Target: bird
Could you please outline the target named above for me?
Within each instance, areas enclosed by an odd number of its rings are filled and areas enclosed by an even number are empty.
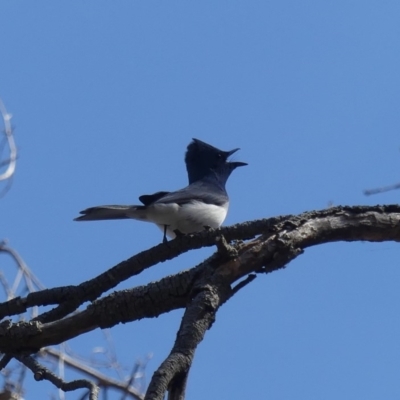
[[[226,157],[225,162],[214,164],[204,176],[194,181],[184,188],[173,192],[162,191],[149,195],[145,195],[138,197],[143,205],[110,205],[90,207],[80,212],[80,216],[73,220],[78,221],[108,220],[121,219],[133,219],[155,223],[163,232],[163,242],[167,242],[167,236],[173,239],[177,236],[193,233],[209,228],[219,229],[226,217],[229,205],[229,198],[225,188],[227,180],[233,171],[238,167],[248,165],[243,162],[229,162]],[[199,174],[201,168],[193,169],[189,165],[188,174],[190,170],[194,175]],[[208,145],[200,140],[202,144]],[[205,171],[203,164],[203,172]]]

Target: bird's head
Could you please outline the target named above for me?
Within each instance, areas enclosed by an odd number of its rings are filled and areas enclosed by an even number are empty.
[[[240,149],[238,148],[228,151],[223,151],[200,140],[194,138],[192,142],[188,146],[185,156],[185,160],[189,181],[190,184],[206,176],[212,171],[214,171],[226,164],[229,157]],[[237,164],[231,171],[238,166]],[[228,163],[232,165],[236,163]]]

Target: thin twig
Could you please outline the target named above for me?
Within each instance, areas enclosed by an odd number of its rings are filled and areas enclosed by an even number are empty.
[[[133,385],[134,381],[139,370],[141,366],[141,364],[138,360],[134,365],[130,376],[130,379],[127,381],[126,386],[127,390],[129,387],[129,386]],[[127,397],[128,393],[126,390],[125,393],[122,395],[121,400],[125,400]]]
[[[0,175],[0,181],[8,179],[14,174],[16,165],[17,155],[17,150],[13,135],[13,129],[12,131],[11,121],[12,115],[8,113],[2,100],[0,98],[0,112],[3,120],[4,126],[4,132],[7,139],[8,147],[9,147],[10,155],[8,161],[8,166],[5,172]]]
[[[29,368],[33,372],[35,381],[47,380],[54,384],[57,388],[61,389],[66,392],[75,390],[85,388],[89,389],[89,400],[97,400],[99,388],[94,383],[84,379],[80,379],[68,382],[63,380],[52,372],[36,361],[32,356],[28,356],[14,355],[18,360]]]
[[[65,365],[64,361],[65,351],[65,344],[64,342],[60,344],[60,355],[58,361],[58,372],[61,379],[64,379],[65,375]],[[59,390],[59,398],[60,400],[64,400],[65,398],[63,391],[62,392],[60,388]]]
[[[14,297],[12,293],[7,280],[2,272],[0,272],[0,283],[2,286],[5,292],[7,300],[13,297]]]
[[[96,370],[77,361],[73,358],[67,354],[63,355],[65,365],[89,376],[97,381],[101,387],[110,387],[121,391],[129,394],[133,398],[137,400],[143,400],[144,396],[136,389],[132,386],[127,387],[125,382],[120,382]],[[58,360],[60,356],[60,352],[53,348],[45,348],[40,351]]]

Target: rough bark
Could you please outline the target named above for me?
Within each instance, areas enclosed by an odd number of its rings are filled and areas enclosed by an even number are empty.
[[[102,274],[77,286],[61,287],[35,293],[0,304],[1,316],[18,314],[35,305],[57,305],[54,309],[28,322],[13,323],[5,319],[0,325],[0,351],[6,355],[3,365],[11,356],[29,362],[28,355],[37,352],[40,348],[59,343],[98,328],[106,328],[119,324],[157,316],[179,308],[184,308],[185,312],[172,351],[153,376],[145,398],[149,400],[163,399],[167,391],[171,400],[184,399],[187,377],[198,345],[214,322],[218,309],[243,286],[250,283],[258,273],[268,273],[284,267],[292,260],[302,254],[307,247],[335,241],[400,241],[400,205],[367,207],[339,207],[292,216],[286,216],[244,223],[214,231],[208,231],[195,235],[181,237],[143,252],[124,261]],[[173,258],[187,251],[211,245],[217,245],[217,251],[211,257],[192,269],[166,277],[156,282],[126,290],[117,291],[102,298],[101,294],[128,278],[156,264]],[[68,315],[88,299],[93,302],[84,310],[69,316]]]

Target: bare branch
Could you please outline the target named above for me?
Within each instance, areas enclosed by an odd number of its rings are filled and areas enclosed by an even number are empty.
[[[49,314],[28,322],[4,320],[0,323],[0,352],[9,354],[0,361],[0,366],[15,358],[34,371],[36,378],[49,380],[64,391],[85,387],[91,390],[91,398],[96,398],[97,386],[85,379],[67,383],[43,367],[32,358],[26,355],[35,353],[41,348],[60,343],[97,328],[108,328],[118,324],[157,316],[178,308],[186,308],[173,348],[170,354],[155,373],[149,387],[146,399],[162,399],[168,390],[170,400],[184,399],[187,378],[196,348],[214,321],[218,308],[239,290],[253,280],[257,273],[268,273],[284,267],[308,247],[323,243],[339,241],[400,241],[400,205],[368,207],[338,207],[291,216],[248,222],[214,231],[203,232],[197,235],[185,236],[141,253],[124,262],[95,278],[78,286],[64,287],[32,293],[25,298],[16,298],[0,305],[0,311],[8,313],[42,304],[49,304],[56,299],[61,305],[53,310],[52,318],[78,304],[89,295],[82,290],[88,287],[91,296],[101,294],[108,287],[155,264],[166,260],[191,249],[218,244],[215,254],[196,267],[145,285],[131,289],[118,291],[92,302],[85,310],[60,320],[44,323]],[[0,250],[14,256],[3,243]],[[241,241],[258,236],[247,242]],[[119,383],[124,389],[127,384]],[[96,283],[100,285],[100,289],[95,287]]]
[[[168,389],[170,400],[179,400],[184,399],[185,392],[188,374],[193,360],[195,351],[199,343],[203,340],[205,333],[211,326],[215,319],[215,315],[220,305],[229,297],[231,290],[229,284],[220,279],[211,283],[207,283],[208,279],[205,278],[200,280],[193,289],[192,298],[187,307],[178,332],[176,341],[170,354],[154,374],[146,394],[145,400],[162,400]]]
[[[98,400],[98,387],[93,383],[87,380],[81,379],[68,382],[64,381],[49,370],[37,362],[33,357],[29,356],[15,355],[15,358],[28,367],[33,373],[35,381],[47,380],[54,384],[58,388],[64,391],[64,392],[77,390],[78,389],[85,388],[89,389],[89,400]]]
[[[42,322],[50,322],[60,319],[74,311],[85,302],[94,300],[123,281],[142,272],[146,269],[160,263],[174,258],[190,250],[213,246],[222,234],[227,241],[235,239],[247,240],[261,233],[273,228],[275,224],[293,216],[278,217],[255,221],[251,223],[240,224],[216,230],[205,231],[195,235],[187,235],[144,251],[120,263],[96,277],[77,286],[66,286],[29,294],[25,299],[17,298],[5,303],[0,303],[0,318],[10,315],[24,313],[30,306],[43,306],[53,304],[60,304],[59,306],[41,315],[37,319]]]
[[[38,289],[42,290],[46,288],[35,275],[34,275],[17,251],[7,245],[7,241],[0,241],[0,251],[9,254],[13,258],[16,263],[18,267],[23,273],[24,277],[28,279],[27,284],[29,291],[34,291]],[[17,283],[14,281],[13,290],[14,293],[17,289]]]
[[[138,400],[143,400],[144,396],[136,389],[132,386],[126,384],[126,383],[115,380],[108,376],[103,374],[96,370],[77,361],[73,358],[66,354],[62,355],[64,361],[67,366],[80,372],[96,380],[99,386],[104,387],[111,387],[129,395],[131,397]],[[61,352],[60,352],[53,348],[44,348],[40,352],[51,357],[57,360],[61,357]]]
[[[9,151],[9,157],[6,161],[6,165],[8,165],[6,171],[0,174],[0,181],[6,180],[12,177],[15,171],[17,156],[17,150],[13,135],[13,129],[12,131],[11,121],[12,115],[8,113],[2,100],[0,98],[0,113],[2,117],[4,125],[4,133],[7,140]]]
[[[13,259],[17,266],[17,273],[13,284],[11,288],[8,285],[8,283],[0,279],[1,282],[7,294],[7,298],[11,299],[15,298],[17,292],[21,284],[22,279],[23,280],[29,293],[33,293],[37,290],[43,290],[46,288],[44,286],[29,268],[24,261],[17,251],[7,245],[7,242],[3,240],[0,243],[0,253],[4,253],[9,255]],[[31,314],[34,318],[37,314],[37,306],[34,305]],[[20,298],[18,297],[16,301],[18,302]],[[27,311],[25,309],[23,312]]]
[[[263,234],[255,239],[245,243],[239,242],[234,245],[238,253],[236,258],[225,258],[218,252],[199,266],[134,289],[118,291],[92,303],[83,311],[59,321],[43,324],[38,321],[13,323],[4,320],[0,325],[0,351],[6,352],[33,351],[53,344],[57,344],[97,328],[107,328],[118,324],[145,318],[152,318],[175,309],[186,307],[196,282],[206,274],[214,279],[222,279],[226,284],[231,284],[252,273],[269,272],[282,268],[293,259],[302,253],[307,247],[323,243],[339,241],[400,241],[400,206],[355,207],[338,207],[316,212],[305,213],[280,222],[272,226],[268,222],[261,223],[257,221],[226,228],[223,234],[225,238],[232,238],[229,228],[235,230],[236,237],[245,236],[249,230],[255,229],[252,224],[266,227]],[[197,242],[201,237],[207,244],[210,240],[207,234],[190,237],[185,240]],[[174,245],[183,247],[185,236]],[[159,250],[161,246],[156,246],[152,251]],[[168,249],[163,250],[169,254]]]

